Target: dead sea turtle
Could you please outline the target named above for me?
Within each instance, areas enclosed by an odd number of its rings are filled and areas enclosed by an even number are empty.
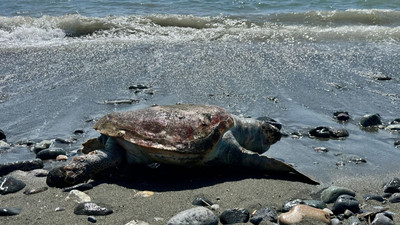
[[[219,166],[223,165],[245,168],[274,173],[289,173],[297,175],[307,182],[317,183],[310,178],[302,174],[289,165],[276,159],[270,158],[261,154],[268,150],[269,146],[280,140],[281,136],[280,130],[269,122],[250,118],[240,118],[229,113],[224,109],[218,106],[183,104],[176,105],[156,106],[134,111],[110,113],[100,119],[94,126],[95,130],[102,134],[98,139],[93,139],[84,144],[84,152],[91,148],[97,149],[86,154],[76,157],[66,166],[51,170],[47,178],[48,186],[68,186],[86,181],[96,174],[108,168],[115,167],[123,163],[146,165],[153,163],[189,166]]]

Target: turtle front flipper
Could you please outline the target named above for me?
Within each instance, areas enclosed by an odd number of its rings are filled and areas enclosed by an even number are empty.
[[[60,187],[72,186],[72,185],[85,182],[91,178],[96,174],[106,169],[110,168],[115,167],[123,162],[123,157],[124,151],[120,148],[118,144],[114,138],[109,138],[106,144],[104,149],[91,151],[89,154],[79,156],[74,158],[70,163],[63,167],[59,167],[52,170],[49,173],[46,181],[49,186]]]

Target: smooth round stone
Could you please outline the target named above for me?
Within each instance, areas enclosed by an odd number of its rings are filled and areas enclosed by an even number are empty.
[[[67,161],[68,160],[68,156],[64,155],[59,155],[54,159],[57,161]]]
[[[11,208],[0,208],[0,216],[11,216],[18,215],[20,213],[22,209],[20,208],[13,208],[9,207]]]
[[[71,190],[68,195],[65,199],[67,201],[71,199],[76,202],[78,203],[82,203],[89,202],[91,201],[91,197],[85,193],[81,191],[77,190]]]
[[[108,215],[113,213],[113,210],[109,209],[105,207],[100,204],[92,202],[82,202],[84,203],[80,203],[75,207],[74,212],[75,214],[80,215],[86,215],[97,216]]]
[[[396,193],[400,192],[400,179],[398,178],[392,178],[389,182],[384,185],[384,192],[387,193]]]
[[[335,202],[337,198],[341,195],[345,195],[343,194],[349,195],[354,197],[355,196],[355,192],[352,190],[344,187],[330,186],[321,193],[321,200],[326,203],[331,203]]]
[[[335,218],[331,219],[331,225],[341,225],[342,224],[338,218]]]
[[[61,148],[48,148],[50,149],[45,149],[37,153],[36,157],[42,159],[42,160],[55,159],[60,155],[66,155],[66,151]]]
[[[396,193],[394,194],[389,198],[389,202],[394,203],[399,203],[400,201],[400,193]]]
[[[36,154],[45,149],[49,148],[53,143],[52,141],[48,140],[44,140],[34,145],[33,152]]]
[[[220,222],[223,224],[245,223],[247,223],[249,220],[250,214],[247,209],[241,208],[236,208],[234,209],[228,209],[223,212],[220,216]]]
[[[209,200],[203,197],[197,197],[193,200],[192,204],[194,205],[201,206],[210,206],[214,204]]]
[[[331,218],[329,213],[323,210],[312,207],[305,205],[300,204],[295,206],[288,212],[283,213],[279,215],[278,220],[279,220],[279,224],[315,224],[315,223],[319,224],[324,223],[324,224],[328,224],[331,222]]]
[[[93,216],[89,216],[88,219],[88,221],[92,223],[96,223],[97,221],[97,219]]]
[[[364,200],[368,201],[369,200],[373,200],[381,202],[384,202],[385,201],[383,197],[379,195],[369,194],[363,196]]]
[[[391,219],[387,217],[382,213],[378,213],[375,217],[371,224],[372,225],[394,225],[394,223]]]
[[[23,182],[17,179],[10,176],[0,177],[0,194],[3,195],[17,192],[25,188],[26,184]]]
[[[93,185],[88,183],[81,183],[70,187],[68,187],[61,189],[65,192],[68,192],[73,190],[77,190],[82,191],[89,190],[93,188]]]
[[[6,175],[7,174],[16,170],[28,171],[36,169],[40,169],[43,168],[43,163],[41,159],[36,159],[32,160],[18,161],[2,164],[0,164],[0,176]]]
[[[250,222],[253,224],[257,225],[261,223],[262,221],[266,221],[277,222],[278,218],[278,216],[274,209],[268,207],[264,207],[264,208],[257,210],[254,215],[250,218]]]
[[[336,215],[339,214],[343,213],[347,210],[345,209],[349,210],[354,213],[358,213],[360,209],[359,207],[359,203],[353,196],[347,195],[342,195],[338,197],[334,204],[332,208],[332,210]]]
[[[218,223],[218,217],[210,210],[204,207],[195,207],[197,208],[188,209],[179,213],[171,218],[167,223],[169,225],[189,225],[193,224],[212,225],[217,225]]]
[[[349,113],[345,111],[339,111],[334,113],[334,118],[339,121],[348,121],[350,118]]]
[[[377,126],[382,124],[381,117],[379,114],[366,114],[368,115],[364,115],[360,120],[360,125],[363,127]]]
[[[355,216],[351,216],[348,220],[349,221],[348,224],[351,225],[362,225],[361,221]]]

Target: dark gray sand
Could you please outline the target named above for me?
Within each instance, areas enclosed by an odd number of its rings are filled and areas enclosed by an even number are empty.
[[[214,212],[218,215],[228,208],[245,208],[252,212],[265,206],[279,210],[283,203],[291,199],[319,199],[318,192],[325,187],[333,185],[346,187],[355,190],[362,209],[369,209],[375,206],[388,206],[390,211],[395,212],[394,223],[400,223],[400,203],[392,204],[383,204],[376,201],[364,201],[362,197],[365,194],[383,194],[383,181],[390,179],[392,175],[386,175],[379,177],[342,177],[332,182],[319,185],[311,185],[295,181],[290,181],[275,179],[266,179],[264,175],[251,176],[247,177],[243,174],[236,176],[222,175],[215,170],[215,177],[211,170],[205,170],[205,174],[201,175],[201,171],[195,171],[192,178],[187,174],[183,175],[178,172],[178,177],[173,177],[173,174],[150,175],[146,178],[148,172],[137,177],[128,179],[126,183],[115,179],[103,180],[93,183],[95,187],[84,192],[91,196],[92,201],[105,204],[114,211],[111,215],[103,216],[95,216],[98,224],[125,224],[132,220],[141,220],[153,224],[166,224],[169,219],[179,212],[193,207],[192,202],[195,197],[204,196],[214,203],[219,205],[219,209]],[[32,195],[26,195],[21,191],[17,193],[1,196],[1,207],[22,207],[21,215],[5,217],[0,217],[0,224],[91,224],[84,215],[75,215],[73,211],[77,203],[71,200],[65,200],[69,193],[56,188],[51,188],[47,191]],[[27,187],[35,187],[46,186],[44,178],[35,178],[27,176],[22,176],[14,172],[14,176],[23,180],[27,183]],[[141,191],[153,191],[154,195],[147,197],[134,195]],[[56,208],[63,208],[63,211],[56,211]],[[139,175],[142,171],[136,171]]]

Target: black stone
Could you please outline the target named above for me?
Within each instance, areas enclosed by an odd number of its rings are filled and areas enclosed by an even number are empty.
[[[141,84],[135,84],[130,86],[127,88],[131,90],[135,90],[148,89],[149,87],[149,86]]]
[[[250,212],[249,214],[248,210],[242,208],[238,209],[236,208],[234,209],[228,209],[223,212],[220,216],[220,222],[223,224],[246,223],[249,221]]]
[[[13,177],[9,176],[4,176],[6,177],[1,177],[0,180],[1,187],[0,188],[0,194],[3,195],[17,192],[25,188],[26,184],[23,182]]]
[[[400,203],[400,193],[396,193],[394,194],[389,198],[389,202],[394,203]]]
[[[93,185],[89,183],[82,183],[69,187],[63,188],[64,193],[65,192],[68,192],[72,190],[77,190],[82,191],[89,190],[93,188]]]
[[[324,138],[329,138],[331,137],[330,130],[328,127],[324,127],[320,126],[310,130],[309,133],[309,134],[311,137]]]
[[[3,130],[0,129],[0,140],[6,140],[6,136]]]
[[[367,127],[380,125],[382,124],[381,117],[379,114],[370,114],[363,116],[360,121],[360,125],[363,127]]]
[[[193,200],[192,204],[194,205],[201,206],[210,206],[214,204],[209,200],[203,197],[197,197]]]
[[[346,209],[347,209],[353,212],[354,213],[358,213],[360,209],[359,207],[359,203],[353,196],[347,195],[342,195],[338,197],[333,206],[332,209],[335,215],[344,213]]]
[[[364,200],[368,201],[369,200],[373,200],[381,202],[384,202],[385,201],[383,197],[379,195],[369,194],[363,196]]]
[[[2,164],[0,164],[0,176],[6,175],[7,174],[13,171],[17,170],[28,171],[36,169],[40,169],[43,168],[43,163],[41,159],[33,159],[35,160],[19,161]]]
[[[250,222],[253,224],[257,225],[261,223],[263,221],[277,222],[278,218],[276,211],[268,207],[264,207],[264,208],[257,210],[255,214],[250,218]]]
[[[43,160],[54,159],[59,155],[66,155],[66,151],[61,148],[48,148],[50,149],[45,149],[37,153],[36,157],[41,159]]]
[[[92,223],[96,223],[97,221],[97,219],[95,217],[91,216],[89,216],[88,219],[88,221]]]
[[[345,111],[337,111],[339,112],[334,112],[334,118],[339,121],[348,121],[350,118],[349,113]]]
[[[19,208],[0,208],[0,216],[11,216],[18,215],[21,211],[23,209]]]
[[[75,135],[82,134],[84,133],[84,130],[82,129],[78,129],[73,132]]]
[[[398,178],[392,178],[389,182],[384,185],[384,192],[387,193],[396,193],[400,192],[400,179]]]
[[[106,207],[102,206],[102,204],[100,204],[92,202],[83,202],[85,203],[80,203],[75,207],[74,212],[75,214],[80,215],[88,215],[97,216],[108,215],[113,213],[113,210],[109,209]]]
[[[397,148],[400,147],[400,139],[399,139],[394,142],[394,146]]]

